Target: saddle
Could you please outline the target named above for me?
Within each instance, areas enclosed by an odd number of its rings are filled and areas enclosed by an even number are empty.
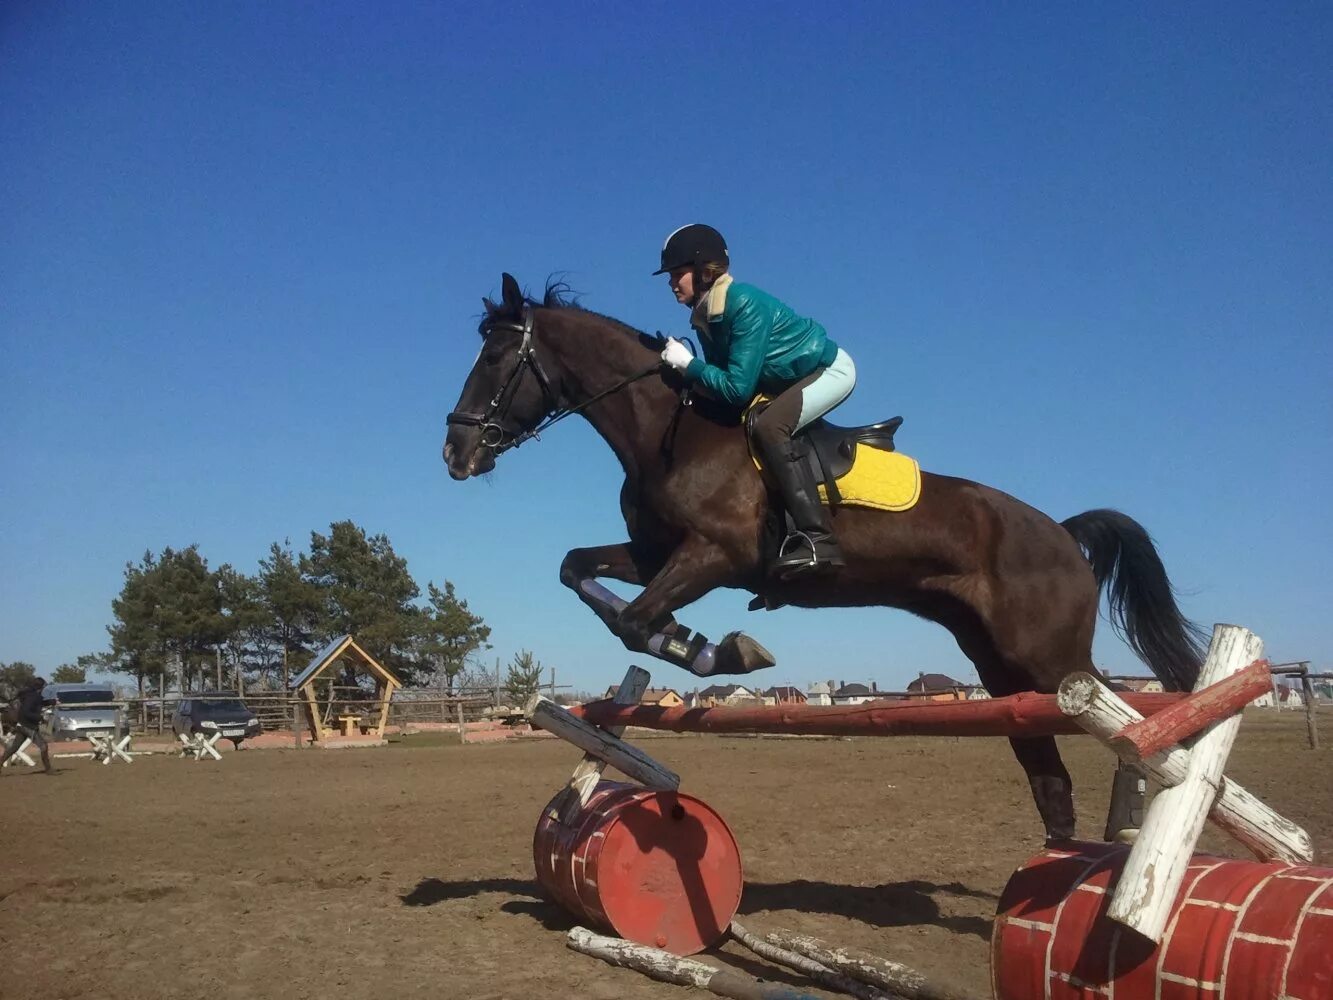
[[[822,485],[828,505],[840,505],[843,501],[837,482],[851,471],[856,462],[858,447],[862,445],[885,452],[896,452],[894,435],[903,422],[903,416],[896,416],[886,421],[855,427],[838,426],[820,417],[798,432],[793,441],[804,461],[809,464],[815,483]],[[744,417],[747,439],[752,440],[753,422],[769,400],[761,399],[747,409]]]

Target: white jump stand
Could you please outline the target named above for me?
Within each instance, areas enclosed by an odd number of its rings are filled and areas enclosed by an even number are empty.
[[[179,753],[180,757],[191,757],[197,761],[202,760],[209,756],[216,760],[221,760],[221,756],[216,749],[215,745],[222,735],[220,731],[214,731],[211,736],[207,736],[203,733],[177,734],[182,747]]]
[[[1206,819],[1211,819],[1263,860],[1307,865],[1314,857],[1309,833],[1271,809],[1223,774],[1237,732],[1243,706],[1267,685],[1262,641],[1245,628],[1219,623],[1192,695],[1147,721],[1095,677],[1083,672],[1070,675],[1061,682],[1058,702],[1062,711],[1130,764],[1140,768],[1162,786],[1150,804],[1140,832],[1124,864],[1106,913],[1109,918],[1160,945]],[[1257,689],[1248,686],[1252,675],[1260,678]]]
[[[25,752],[32,744],[31,739],[20,733],[7,734],[0,728],[0,742],[4,743],[7,748],[11,740],[20,740],[21,742],[17,751],[4,763],[5,768],[21,762],[31,767],[35,767],[37,763]]]
[[[115,733],[88,733],[86,737],[93,750],[92,758],[105,765],[111,763],[115,759],[119,759],[127,763],[132,763],[132,759],[128,751],[132,736],[128,733],[118,737]]]

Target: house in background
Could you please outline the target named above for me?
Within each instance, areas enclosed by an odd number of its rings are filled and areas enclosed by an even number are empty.
[[[1161,681],[1155,678],[1130,677],[1130,678],[1121,677],[1115,679],[1112,686],[1119,686],[1126,690],[1138,693],[1160,693],[1165,691]]]
[[[966,700],[972,701],[987,700],[991,699],[991,695],[983,686],[977,685],[970,685],[965,689],[965,693]]]
[[[761,697],[765,705],[804,704],[808,701],[806,694],[794,686],[775,686],[761,693]]]
[[[918,677],[907,685],[908,697],[914,700],[939,701],[947,701],[966,700],[966,690],[969,686],[946,675],[935,673],[919,673]]]
[[[832,704],[832,693],[834,689],[831,681],[827,682],[822,681],[811,684],[806,693],[806,702],[811,705],[827,706]]]
[[[673,689],[647,689],[640,700],[639,704],[668,708],[681,706],[685,704],[684,699]],[[608,700],[614,698],[619,689],[619,685],[611,685],[603,697]]]
[[[856,705],[883,699],[887,696],[878,690],[876,683],[872,681],[870,686],[858,683],[842,683],[831,695],[832,705]]]
[[[727,685],[714,685],[695,692],[687,702],[689,707],[716,707],[722,705],[731,705],[752,704],[759,701],[755,692],[741,685],[731,684]]]
[[[1259,696],[1250,702],[1248,706],[1260,708],[1273,708],[1275,703],[1273,692],[1272,689]]]
[[[1304,707],[1304,698],[1301,691],[1277,681],[1270,690],[1249,703],[1255,707],[1264,708],[1295,709]]]

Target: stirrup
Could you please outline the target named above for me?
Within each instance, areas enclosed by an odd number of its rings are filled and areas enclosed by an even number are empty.
[[[795,541],[799,544],[803,543],[810,552],[809,562],[817,562],[817,554],[814,541],[809,534],[798,529],[789,533],[780,546],[775,562],[782,562],[788,558],[788,546]]]
[[[818,543],[809,533],[797,530],[789,534],[779,548],[778,554],[769,567],[769,575],[785,580],[799,575],[834,572],[845,565],[839,548],[829,535],[826,543],[822,537]],[[789,546],[794,543],[808,550],[808,558],[799,548],[788,551]],[[826,550],[821,558],[821,542]]]

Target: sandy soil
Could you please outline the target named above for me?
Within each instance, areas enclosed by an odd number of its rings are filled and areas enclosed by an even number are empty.
[[[461,747],[424,735],[380,750],[256,750],[227,754],[221,763],[151,757],[109,767],[68,759],[54,778],[11,768],[0,778],[2,861],[0,865],[0,996],[145,1000],[203,994],[214,998],[295,997],[684,997],[686,993],[566,950],[563,933],[573,921],[536,894],[529,852],[538,812],[578,762],[578,751],[550,739]],[[1003,740],[906,739],[805,741],[688,737],[641,738],[640,745],[685,776],[682,788],[705,799],[729,821],[742,847],[748,880],[740,912],[754,931],[786,927],[861,947],[963,983],[988,996],[987,943],[997,897],[1012,870],[1039,847],[1040,828],[1022,774]],[[1229,774],[1312,832],[1324,862],[1333,855],[1333,751],[1308,751],[1299,715],[1250,714]],[[1107,753],[1086,739],[1061,741],[1079,792],[1081,834],[1096,839],[1103,823],[1111,770]],[[783,974],[729,948],[715,958],[780,981]],[[1209,831],[1204,847],[1236,854],[1227,839]],[[1333,715],[1325,714],[1325,744],[1333,743]]]

